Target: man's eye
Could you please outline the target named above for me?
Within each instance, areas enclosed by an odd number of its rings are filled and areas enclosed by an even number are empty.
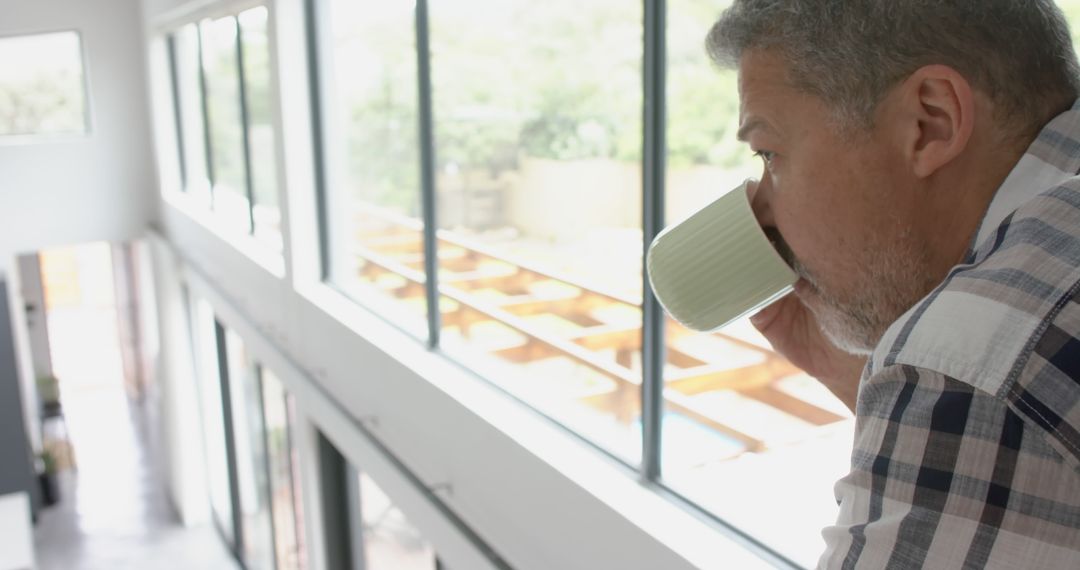
[[[764,150],[754,151],[754,155],[762,159],[766,165],[770,164],[775,156],[775,152]]]

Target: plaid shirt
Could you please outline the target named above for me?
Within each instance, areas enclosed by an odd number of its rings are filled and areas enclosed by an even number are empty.
[[[823,531],[827,546],[819,565],[829,568],[1080,568],[1080,175],[1080,102],[1045,127],[995,195],[964,262],[952,269],[942,284],[894,323],[880,341],[862,376],[851,472],[835,486],[840,509],[838,522]]]

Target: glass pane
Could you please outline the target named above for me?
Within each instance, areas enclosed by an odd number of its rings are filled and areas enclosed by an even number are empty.
[[[642,75],[643,39],[642,3],[619,0],[484,1],[476,0],[433,0],[431,17],[437,174],[439,272],[444,346],[500,385],[566,425],[630,461],[640,458],[641,220]]]
[[[1058,6],[1062,9],[1069,24],[1072,34],[1074,44],[1080,43],[1080,0],[1057,0]]]
[[[426,329],[418,155],[417,82],[413,2],[384,2],[373,0],[327,0],[322,15],[321,53],[324,82],[324,121],[327,179],[326,214],[330,253],[329,277],[334,284],[421,336],[426,336]]]
[[[824,547],[819,530],[835,521],[837,506],[830,490],[849,465],[854,422],[849,411],[829,391],[776,354],[746,319],[713,334],[695,334],[668,318],[667,325],[662,460],[663,479],[676,490],[801,564],[812,568]],[[739,103],[735,71],[718,71],[710,62],[702,44],[710,26],[729,2],[722,0],[668,0],[668,88],[669,144],[666,204],[668,223],[677,222],[749,178],[761,176],[762,164],[736,137]]]
[[[384,492],[365,473],[359,473],[360,510],[362,519],[361,530],[364,564],[361,566],[367,570],[433,570],[435,566],[435,554],[433,549]]]
[[[262,415],[262,403],[255,368],[248,355],[242,339],[231,330],[226,333],[226,348],[230,385],[239,498],[241,508],[244,552],[242,556],[247,569],[274,569],[274,552],[271,513],[268,499],[270,495]]]
[[[297,544],[296,549],[297,553],[298,569],[304,570],[308,567],[307,542],[307,535],[306,531],[299,455],[297,446],[293,445],[290,450],[292,490],[294,503],[295,521],[297,528],[296,536]],[[295,401],[292,395],[286,394],[286,410],[288,418],[290,441],[296,442],[296,426],[298,425]]]
[[[19,135],[47,135],[84,133],[87,129],[85,88],[80,36],[76,31],[0,38],[0,85],[0,136]]]
[[[271,56],[268,32],[268,8],[258,7],[239,14],[238,19],[241,31],[246,99],[248,118],[248,137],[251,160],[251,179],[254,202],[252,214],[254,222],[254,235],[278,250],[282,248],[278,186],[276,139],[273,116],[274,93],[271,78]]]
[[[211,160],[213,184],[213,207],[230,225],[246,230],[250,229],[244,154],[237,41],[237,20],[232,16],[215,20],[206,20],[201,23],[202,46],[202,58],[206,87],[206,104],[210,136]]]
[[[262,370],[263,406],[266,428],[267,451],[269,460],[269,475],[271,510],[273,518],[277,565],[278,570],[300,570],[307,567],[306,560],[302,559],[298,537],[300,530],[298,504],[300,497],[294,495],[292,455],[293,451],[291,427],[286,401],[286,393],[280,381],[270,372]]]
[[[186,187],[186,191],[198,197],[208,208],[210,204],[210,184],[206,159],[205,132],[200,63],[199,28],[194,24],[188,24],[174,34],[174,51],[176,70],[177,90],[182,136],[181,144],[183,149]]]
[[[232,491],[228,471],[223,403],[213,310],[207,302],[201,299],[192,307],[193,338],[197,363],[197,385],[199,393],[203,440],[212,513],[216,524],[230,543],[234,543],[231,495]]]

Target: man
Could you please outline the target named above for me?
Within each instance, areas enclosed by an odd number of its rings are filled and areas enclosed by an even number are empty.
[[[1051,0],[736,0],[710,32],[708,43],[713,59],[739,68],[741,136],[766,164],[754,198],[755,211],[800,277],[793,294],[754,317],[754,323],[778,350],[823,382],[857,412],[852,472],[838,483],[839,521],[824,531],[827,546],[820,565],[832,568],[930,567],[1075,568],[1080,566],[1080,191],[1080,71],[1063,16]]]

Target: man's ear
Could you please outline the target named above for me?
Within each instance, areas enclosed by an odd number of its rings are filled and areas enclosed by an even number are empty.
[[[914,174],[920,178],[927,178],[958,157],[968,146],[975,124],[975,99],[970,83],[953,68],[942,65],[929,65],[919,69],[901,84],[898,103],[902,110],[900,114],[904,123],[903,150],[908,157]]]

